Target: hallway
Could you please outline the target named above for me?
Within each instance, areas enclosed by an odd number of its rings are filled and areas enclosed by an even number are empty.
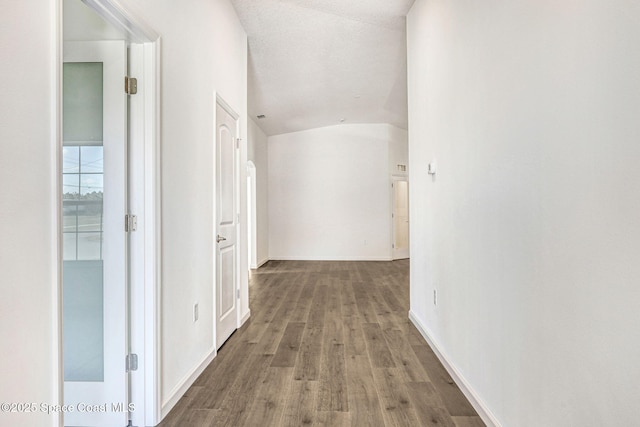
[[[242,426],[428,426],[475,427],[484,425],[419,333],[406,317],[409,307],[409,260],[390,262],[341,262],[271,261],[258,270],[253,270],[250,283],[251,319],[225,343],[214,360],[159,426],[167,427]]]

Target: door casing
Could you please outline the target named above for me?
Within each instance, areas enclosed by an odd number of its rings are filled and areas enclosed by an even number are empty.
[[[408,248],[406,249],[406,253],[402,253],[395,248],[396,236],[396,225],[395,216],[396,212],[395,197],[395,187],[396,183],[404,181],[408,184],[409,180],[408,176],[404,176],[394,175],[391,180],[392,185],[391,188],[391,202],[392,212],[391,221],[392,255],[391,260],[404,259],[410,257],[410,249]]]
[[[216,148],[218,143],[217,138],[218,130],[218,125],[215,112],[218,106],[222,107],[236,122],[236,138],[240,139],[240,117],[228,103],[216,92],[215,97],[214,120],[214,130]],[[240,190],[243,184],[246,188],[246,183],[241,179],[240,166],[242,163],[239,149],[236,149],[235,164],[234,211],[237,216],[240,217],[241,197],[242,193]],[[238,292],[240,285],[241,264],[240,259],[242,245],[240,241],[240,221],[236,221],[235,252],[236,263],[235,264],[234,291]],[[216,259],[214,263],[216,270],[213,297],[213,317],[215,320],[213,341],[217,350],[217,321],[218,317],[217,306],[218,266],[217,259],[218,257],[217,252],[218,248],[216,243],[215,255]],[[236,329],[241,326],[241,311],[238,298],[236,298]],[[217,213],[217,206],[214,220],[215,226],[213,240],[215,242],[217,235],[218,222]],[[218,171],[216,166],[214,173],[214,179],[216,179]],[[216,192],[214,199],[218,203]],[[217,157],[217,149],[214,149],[214,152]],[[218,165],[215,158],[213,164]],[[213,187],[217,188],[217,185]]]
[[[132,199],[130,210],[138,216],[138,230],[131,234],[130,261],[132,266],[130,291],[131,305],[130,321],[131,351],[139,356],[139,370],[131,374],[131,400],[136,403],[135,411],[131,413],[133,425],[156,425],[160,420],[159,370],[160,362],[159,304],[160,262],[160,151],[159,147],[160,131],[159,127],[160,71],[160,36],[138,17],[114,0],[82,0],[86,4],[107,21],[129,35],[131,50],[130,63],[139,81],[137,98],[130,104],[129,143],[129,154],[131,158],[140,160],[129,171],[129,189]],[[57,195],[62,192],[62,121],[63,9],[63,0],[53,0],[53,21],[51,38],[54,52],[51,80],[55,94],[52,109],[52,141],[55,152],[56,164],[52,174],[53,181],[52,192]],[[54,252],[56,271],[55,307],[57,332],[55,346],[57,350],[52,365],[56,378],[57,387],[54,396],[59,403],[64,401],[62,304],[63,292],[62,269],[62,201],[55,195],[56,202],[52,216],[57,231],[58,243]],[[57,419],[57,425],[63,426],[63,413],[59,412]]]

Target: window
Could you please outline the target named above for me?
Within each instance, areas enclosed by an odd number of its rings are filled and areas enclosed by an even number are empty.
[[[102,260],[103,220],[103,171],[103,147],[95,145],[77,146],[67,146],[63,147],[63,236],[64,260]]]

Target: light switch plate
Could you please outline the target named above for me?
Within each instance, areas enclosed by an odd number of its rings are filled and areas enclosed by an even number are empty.
[[[432,175],[435,175],[436,173],[436,163],[437,162],[433,161],[428,164],[428,173]]]

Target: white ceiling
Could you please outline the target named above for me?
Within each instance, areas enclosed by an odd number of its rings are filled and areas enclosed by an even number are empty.
[[[248,90],[249,114],[268,135],[273,135],[337,124],[343,119],[348,123],[388,123],[407,129],[406,49],[405,16],[415,0],[231,0],[248,35],[249,51]],[[255,119],[258,114],[266,115],[265,119]]]

